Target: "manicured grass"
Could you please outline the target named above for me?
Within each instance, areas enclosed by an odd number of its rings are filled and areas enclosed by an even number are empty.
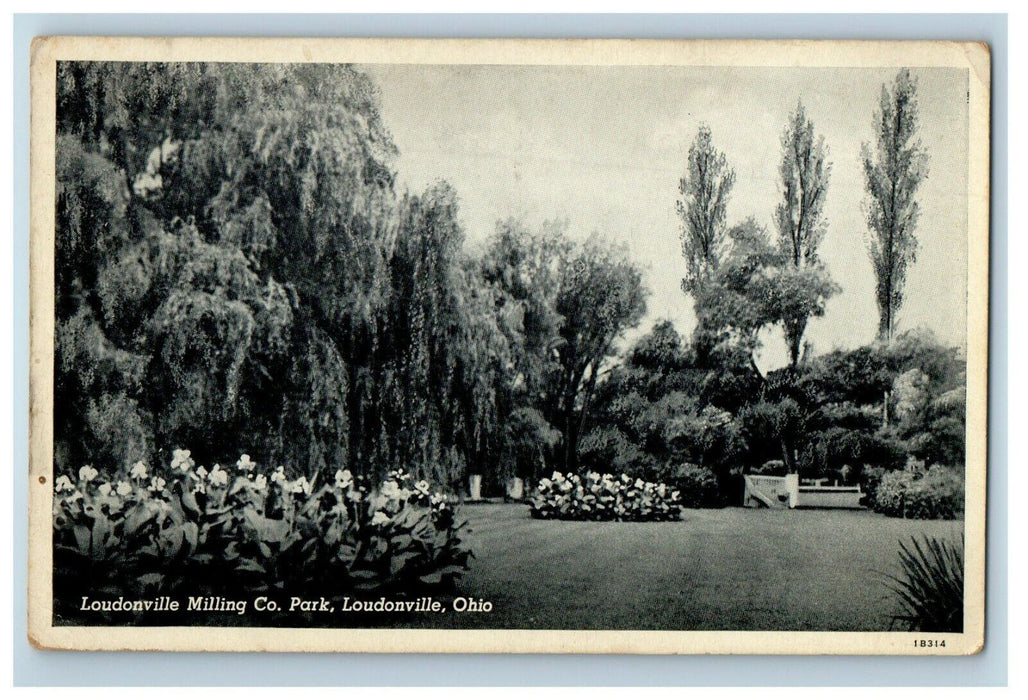
[[[466,505],[460,513],[469,520],[475,560],[459,586],[459,594],[492,601],[493,611],[488,614],[441,615],[410,622],[417,625],[494,628],[565,629],[792,630],[888,630],[895,605],[883,582],[887,573],[899,573],[898,543],[914,534],[957,536],[963,522],[900,520],[862,511],[721,509],[684,511],[682,521],[667,523],[609,523],[533,520],[526,505]]]

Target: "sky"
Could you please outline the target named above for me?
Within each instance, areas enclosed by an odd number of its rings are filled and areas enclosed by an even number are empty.
[[[695,324],[692,303],[679,286],[685,271],[675,205],[689,147],[700,125],[706,123],[737,176],[727,211],[729,226],[751,216],[774,233],[773,214],[782,192],[778,172],[781,133],[800,98],[817,133],[824,136],[832,169],[825,210],[828,227],[820,255],[842,292],[828,302],[825,317],[811,320],[806,335],[816,354],[870,343],[878,331],[873,272],[866,251],[867,228],[860,201],[865,197],[860,158],[861,142],[873,142],[872,120],[883,84],[892,82],[897,69],[707,68],[672,66],[467,66],[361,65],[379,84],[382,116],[400,152],[396,165],[399,190],[420,191],[441,178],[456,188],[469,249],[480,248],[500,220],[515,216],[534,226],[551,219],[567,219],[571,236],[582,239],[594,232],[628,245],[631,257],[642,267],[649,295],[647,316],[625,340],[629,342],[667,318],[687,337]],[[921,118],[920,137],[930,156],[929,175],[919,191],[918,259],[910,269],[897,330],[926,326],[944,343],[966,347],[967,173],[967,73],[963,69],[915,69]],[[779,329],[766,330],[758,363],[765,370],[787,364],[788,354]]]

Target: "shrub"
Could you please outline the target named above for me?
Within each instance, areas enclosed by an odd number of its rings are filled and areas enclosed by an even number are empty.
[[[962,473],[956,469],[936,464],[922,474],[911,470],[903,470],[884,473],[875,486],[871,503],[872,509],[890,516],[917,519],[953,519],[962,517],[964,506],[964,482]]]
[[[788,468],[783,460],[769,460],[758,466],[754,467],[750,470],[750,474],[772,476],[785,476],[788,472]]]
[[[108,594],[148,595],[180,592],[195,595],[283,590],[291,595],[322,595],[334,599],[356,590],[422,591],[434,585],[450,583],[467,569],[470,552],[461,539],[462,527],[446,497],[402,471],[394,471],[374,489],[345,470],[338,470],[332,480],[318,485],[317,478],[288,479],[283,467],[265,474],[244,454],[232,469],[215,465],[209,470],[195,464],[187,450],[176,450],[168,468],[152,472],[142,462],[109,476],[87,465],[73,479],[64,474],[55,483],[54,534],[55,601],[101,590]]]
[[[620,471],[643,475],[651,474],[657,469],[659,462],[653,455],[649,453],[635,440],[618,427],[596,427],[584,436],[579,443],[579,463],[583,469],[594,469],[610,468]]]
[[[899,554],[903,572],[901,577],[890,576],[889,587],[899,599],[901,612],[893,616],[893,625],[902,624],[911,632],[951,632],[958,633],[963,631],[963,541],[958,545],[943,539],[925,536],[922,542],[913,537],[909,546],[901,541]]]
[[[575,474],[564,475],[555,471],[550,479],[541,480],[531,498],[532,517],[577,520],[660,521],[677,520],[680,516],[681,505],[679,492],[665,484],[659,484],[632,478],[624,474],[619,477],[589,471],[584,477]]]
[[[720,485],[716,476],[710,469],[689,463],[672,466],[667,472],[667,481],[673,485],[679,492],[683,507],[690,508],[715,507],[722,505],[723,501]]]
[[[837,478],[843,465],[849,465],[847,479],[858,479],[865,465],[898,468],[902,466],[906,455],[899,443],[873,431],[832,426],[823,430],[813,432],[806,437],[806,444],[801,453],[799,461],[799,469],[804,476]]]

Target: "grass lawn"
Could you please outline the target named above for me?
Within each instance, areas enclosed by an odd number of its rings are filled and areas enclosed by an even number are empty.
[[[526,505],[467,505],[461,511],[472,529],[469,539],[476,557],[460,585],[460,594],[490,600],[494,607],[492,613],[433,616],[414,625],[495,628],[572,629],[790,630],[888,630],[895,604],[883,583],[885,573],[898,573],[898,543],[914,534],[958,535],[963,522],[913,521],[889,518],[865,511],[724,509],[684,511],[682,521],[667,523],[610,523],[533,520]]]

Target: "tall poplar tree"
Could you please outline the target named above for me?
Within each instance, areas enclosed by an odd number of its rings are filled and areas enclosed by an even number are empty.
[[[779,235],[778,243],[782,256],[795,272],[820,270],[818,250],[827,230],[824,208],[832,165],[826,161],[826,149],[823,136],[815,138],[813,122],[807,117],[802,101],[798,103],[781,138],[782,148],[782,159],[779,169],[782,185],[782,200],[776,209],[776,223]],[[783,323],[791,364],[797,365],[800,358],[804,334],[809,318],[804,309],[798,315],[784,317]]]
[[[891,340],[895,332],[897,316],[901,306],[908,267],[916,260],[917,242],[915,231],[919,215],[919,207],[916,198],[917,190],[928,174],[928,155],[917,135],[918,125],[917,83],[907,68],[899,73],[890,89],[883,84],[878,110],[874,113],[875,149],[865,142],[862,147],[862,159],[867,196],[864,203],[869,231],[868,250],[876,278],[876,299],[879,311],[878,338],[884,341]]]
[[[728,165],[725,155],[714,147],[709,127],[702,125],[688,151],[687,171],[678,184],[681,197],[676,203],[676,209],[682,221],[681,237],[682,251],[688,267],[687,276],[682,282],[685,293],[695,294],[716,270],[726,251],[726,214],[728,198],[735,181],[735,173]]]

